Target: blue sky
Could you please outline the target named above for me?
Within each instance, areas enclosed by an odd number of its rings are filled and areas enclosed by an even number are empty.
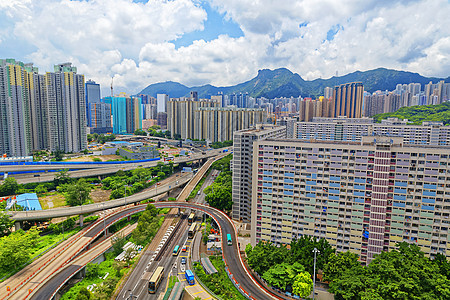
[[[211,41],[219,37],[219,35],[227,35],[230,37],[236,38],[244,36],[244,34],[237,23],[235,23],[232,19],[226,18],[224,14],[219,13],[216,9],[213,9],[209,3],[204,0],[201,4],[202,8],[207,12],[207,18],[204,22],[204,27],[202,30],[198,30],[191,32],[185,33],[179,38],[171,41],[175,46],[177,48],[191,45],[194,41],[199,40]]]
[[[43,72],[52,70],[54,64],[71,61],[87,79],[93,79],[107,89],[113,76],[116,91],[135,93],[152,83],[173,80],[189,86],[208,84],[224,86],[240,83],[253,78],[260,69],[285,67],[308,80],[331,77],[337,72],[342,75],[359,70],[363,71],[380,67],[417,72],[426,76],[449,77],[450,64],[450,5],[448,0],[387,1],[369,0],[362,1],[350,0],[160,0],[145,1],[134,0],[89,0],[77,1],[55,0],[0,0],[0,58],[13,58],[25,62],[32,62]]]

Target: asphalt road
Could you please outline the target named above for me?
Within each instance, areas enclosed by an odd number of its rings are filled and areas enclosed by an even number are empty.
[[[184,245],[187,239],[187,220],[185,216],[179,221],[181,223],[179,228],[171,240],[166,242],[168,244],[164,252],[159,260],[150,262],[150,259],[153,253],[150,251],[143,253],[132,273],[116,298],[122,300],[127,298],[132,292],[132,295],[138,297],[135,299],[158,299],[161,293],[164,293],[168,278],[172,275],[177,275],[180,262],[182,256],[187,256],[187,252],[180,252],[179,256],[173,256],[172,252],[176,245],[180,245],[180,249]],[[156,293],[152,294],[148,294],[148,281],[147,277],[151,276],[158,266],[164,266],[164,277]]]
[[[41,263],[34,263],[26,267],[20,272],[1,283],[0,287],[9,286],[14,289],[14,294],[9,297],[11,299],[22,299],[27,295],[29,290],[41,289],[41,284],[48,279],[49,275],[61,268],[68,263],[68,260],[73,258],[84,250],[86,246],[90,244],[103,230],[104,224],[108,227],[112,224],[120,220],[128,215],[136,213],[145,209],[145,205],[139,206],[132,206],[112,215],[108,216],[105,221],[98,222],[92,225],[79,236],[77,238],[74,242],[65,248],[58,251],[52,251],[47,254],[50,256],[50,260],[46,260]],[[22,284],[17,283],[24,279],[22,274],[28,274],[28,281]]]
[[[240,254],[236,242],[237,241],[233,223],[224,213],[216,209],[207,206],[190,203],[154,203],[156,207],[182,207],[200,210],[205,212],[214,218],[221,228],[223,256],[230,271],[233,275],[236,281],[239,283],[241,288],[251,297],[258,300],[273,299],[279,299],[270,292],[270,294],[261,288],[246,270],[240,259]],[[231,234],[233,242],[231,247],[226,244],[226,234]]]

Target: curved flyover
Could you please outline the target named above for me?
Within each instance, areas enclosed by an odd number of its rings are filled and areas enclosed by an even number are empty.
[[[249,299],[253,300],[280,299],[271,292],[259,285],[250,274],[243,263],[237,243],[237,234],[233,224],[226,214],[221,211],[211,207],[199,204],[175,202],[155,202],[154,205],[158,208],[183,208],[201,211],[207,214],[213,218],[220,228],[222,236],[222,240],[223,258],[228,269],[232,276],[232,280],[237,284],[244,295]],[[58,271],[53,273],[53,277],[48,279],[43,286],[37,288],[32,299],[42,299],[55,294],[60,287],[72,276],[75,270],[79,270],[82,266],[67,265],[58,269]],[[233,246],[228,246],[226,242],[226,234],[231,234],[233,238]],[[145,210],[145,205],[134,206],[134,212]],[[101,228],[101,223],[96,225]]]
[[[0,164],[0,172],[21,172],[45,170],[76,169],[87,169],[110,168],[117,168],[121,169],[136,168],[137,166],[148,167],[156,166],[160,159],[150,159],[148,160],[112,162],[24,162],[4,163]],[[180,163],[193,161],[205,158],[213,157],[222,152],[224,149],[218,149],[214,150],[208,150],[203,154],[199,153],[188,156],[182,156],[174,158],[174,163]]]
[[[169,191],[185,184],[191,180],[192,175],[191,173],[187,173],[179,177],[176,177],[168,183],[157,186],[150,190],[137,193],[126,197],[99,203],[71,207],[57,208],[45,210],[33,211],[8,211],[7,213],[10,217],[12,219],[16,221],[35,220],[69,216],[78,215],[100,211],[135,203],[169,192]]]
[[[114,212],[106,217],[98,220],[69,239],[63,242],[34,262],[0,284],[0,299],[24,299],[42,288],[43,283],[54,279],[57,274],[66,268],[67,264],[84,251],[89,251],[88,249],[93,241],[102,234],[104,229],[121,220],[145,209],[144,205],[133,206]]]

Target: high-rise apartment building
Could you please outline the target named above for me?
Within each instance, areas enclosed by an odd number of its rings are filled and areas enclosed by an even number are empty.
[[[87,119],[87,125],[89,128],[89,133],[96,133],[101,134],[112,133],[111,116],[111,104],[102,102],[100,92],[100,85],[91,80],[88,80],[85,85],[86,97]]]
[[[36,67],[31,75],[30,72],[28,76],[32,76],[31,97],[30,96],[31,102],[31,134],[32,138],[33,150],[38,150],[49,149],[49,133],[48,104],[46,85],[46,79],[45,75],[38,74]]]
[[[334,117],[342,116],[346,116],[350,118],[358,118],[362,117],[363,111],[363,100],[364,88],[362,82],[355,82],[351,83],[343,84],[334,88],[332,99],[332,111],[331,116]]]
[[[250,128],[257,124],[266,123],[267,121],[267,112],[263,109],[253,109],[229,107],[201,107],[194,111],[195,120],[194,125],[194,139],[205,140],[211,142],[221,142],[233,139],[234,132],[240,130]]]
[[[325,98],[321,96],[317,99],[305,98],[299,101],[299,120],[308,122],[309,121],[316,117],[330,117],[332,108],[332,100],[329,98]]]
[[[296,122],[294,126],[294,138],[305,140],[328,141],[360,141],[362,136],[383,135],[394,137],[403,137],[403,144],[447,146],[450,146],[450,126],[445,126],[439,122],[425,122],[421,125],[409,125],[406,120],[401,121],[396,118],[390,118],[386,120],[382,120],[381,124],[373,123],[373,118],[352,118],[341,117],[337,118],[315,118],[310,122]]]
[[[296,122],[294,125],[294,137],[298,139],[311,140],[343,141],[359,141],[363,135],[367,135],[371,134],[371,126],[374,122],[372,118],[355,118],[339,117],[337,118],[313,118],[311,122]]]
[[[325,87],[324,90],[324,97],[325,99],[329,99],[332,98],[333,92],[333,88],[331,87]]]
[[[100,103],[101,101],[100,89],[100,85],[91,80],[88,80],[85,84],[86,109],[87,122],[87,126],[89,127],[93,127],[92,125],[91,110],[89,104],[94,103]]]
[[[31,108],[33,88],[33,72],[38,70],[31,66],[27,66],[21,62],[17,62],[13,59],[1,59],[0,64],[0,154],[6,154],[12,156],[23,156],[30,155],[33,145],[31,131]]]
[[[157,94],[157,113],[163,112],[167,112],[167,104],[169,100],[169,96],[165,94]]]
[[[232,212],[232,219],[239,220],[248,223],[251,221],[251,212],[252,166],[253,142],[267,138],[286,138],[286,127],[266,124],[257,124],[255,127],[234,132],[233,141],[232,179],[233,184],[232,189],[232,197],[233,201]]]
[[[194,98],[183,97],[181,98],[173,98],[169,100],[167,108],[167,129],[172,133],[172,137],[179,136],[183,139],[193,139],[195,135],[195,111],[202,107],[217,107],[221,104],[217,101],[204,99],[200,99],[199,101],[195,101]]]
[[[120,93],[120,94],[113,97],[105,97],[103,102],[110,104],[112,113],[113,121],[113,134],[133,134],[135,130],[142,129],[142,106],[141,101],[143,100],[139,97],[131,97],[124,93]]]
[[[294,131],[295,125],[297,122],[297,120],[295,118],[287,117],[276,118],[276,125],[283,126],[287,127],[286,128],[286,138],[294,138]]]
[[[295,140],[269,139],[254,142],[251,224],[251,241],[253,245],[261,241],[269,241],[279,244],[289,244],[292,240],[304,235],[325,239],[339,251],[350,251],[359,255],[361,261],[369,263],[375,255],[395,248],[395,243],[403,241],[416,244],[426,253],[432,256],[439,252],[450,258],[450,225],[449,221],[450,209],[448,202],[450,198],[450,147],[405,145],[401,137],[369,136],[358,142],[311,142]]]
[[[51,151],[59,150],[65,152],[78,152],[87,148],[85,87],[84,76],[76,73],[78,70],[69,63],[55,65],[53,73],[47,72],[45,76],[46,83],[49,127],[49,147]]]
[[[31,64],[24,64],[13,59],[0,60],[0,151],[11,156],[22,156],[31,154],[32,150],[40,150],[47,149],[53,151],[60,150],[66,152],[78,152],[87,148],[86,125],[86,111],[84,77],[83,75],[76,74],[76,68],[71,66],[71,63],[56,65],[53,72],[48,72],[44,75],[38,74],[38,69]]]

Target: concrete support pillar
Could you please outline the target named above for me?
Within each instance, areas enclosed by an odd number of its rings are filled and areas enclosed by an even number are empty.
[[[23,222],[21,221],[16,221],[15,224],[15,230],[17,231],[21,229],[23,225]]]
[[[3,179],[5,180],[8,176],[8,172],[4,172]]]
[[[79,219],[80,227],[84,226],[83,225],[84,217],[83,215],[79,215]]]
[[[78,272],[74,275],[74,278],[79,279],[81,279],[85,277],[86,275],[86,267],[83,268]]]

